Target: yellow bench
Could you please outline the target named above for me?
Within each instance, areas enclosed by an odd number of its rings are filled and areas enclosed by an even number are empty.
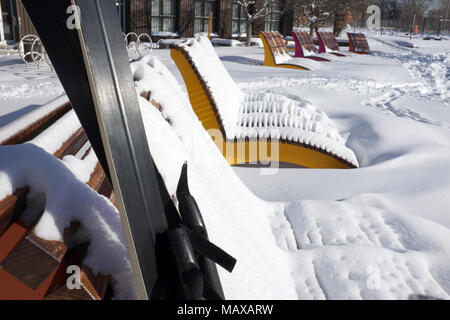
[[[323,137],[312,129],[315,124],[307,119],[317,117],[327,117],[322,113],[311,110],[311,106],[304,107],[298,102],[282,96],[272,95],[245,95],[236,85],[222,64],[209,40],[204,37],[199,37],[176,45],[171,50],[171,56],[178,68],[185,82],[192,107],[196,115],[231,165],[244,164],[263,164],[273,161],[304,167],[315,168],[354,168],[359,166],[355,156],[338,138]]]

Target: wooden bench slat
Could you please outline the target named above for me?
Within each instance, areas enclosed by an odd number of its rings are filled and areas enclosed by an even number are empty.
[[[83,146],[88,140],[87,136],[85,132],[81,126],[61,147],[61,148],[56,151],[53,155],[58,158],[62,158],[67,155],[73,155],[77,153]]]
[[[26,207],[26,196],[29,190],[28,186],[23,188],[20,188],[15,191],[14,194],[7,197],[0,201],[0,236],[5,232],[11,223],[11,222],[15,220]]]
[[[81,290],[68,290],[65,282],[68,276],[65,269],[73,260],[71,255],[67,256],[69,244],[79,226],[77,222],[72,223],[71,227],[65,230],[64,241],[49,241],[38,237],[34,230],[13,222],[19,217],[26,207],[26,199],[30,188],[24,187],[16,190],[12,195],[0,200],[0,281],[4,287],[0,286],[0,298],[25,299],[78,299],[100,300],[105,296],[109,283],[110,276],[100,274],[94,275],[89,268],[82,264],[82,259],[76,262],[82,266],[81,277],[82,286]],[[67,102],[2,142],[0,145],[10,145],[24,143],[34,138],[47,129],[71,109],[71,104]],[[89,142],[85,131],[80,127],[53,155],[60,159],[67,155],[75,155]],[[111,186],[101,166],[98,162],[91,175],[88,185],[99,193],[111,199],[116,206],[115,197]],[[93,150],[89,147],[82,153],[82,160]],[[149,92],[146,98],[151,97]]]
[[[68,102],[61,106],[51,112],[28,126],[7,139],[0,143],[0,145],[11,145],[20,144],[33,139],[34,138],[49,127],[59,119],[65,114],[72,108],[71,104]]]

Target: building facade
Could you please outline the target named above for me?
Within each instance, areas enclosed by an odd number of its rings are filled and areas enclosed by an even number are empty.
[[[243,9],[233,0],[109,0],[115,2],[124,32],[148,33],[156,40],[163,38],[191,37],[198,33],[208,32],[210,13],[213,13],[212,32],[220,38],[241,38],[246,31],[246,25]],[[0,35],[2,40],[17,42],[24,36],[28,34],[37,34],[20,0],[0,0],[1,8]],[[283,34],[288,34],[292,31],[294,16],[294,9],[286,7],[287,0],[270,0],[269,14],[253,22],[253,32],[256,36],[260,31],[269,30],[279,31]],[[256,7],[261,6],[265,0],[256,0]]]
[[[0,41],[14,43],[19,41],[24,36],[30,34],[37,34],[20,0],[0,0],[1,21],[0,22]]]
[[[222,38],[240,37],[247,31],[243,9],[233,0],[123,0],[122,15],[126,16],[125,30],[140,33],[147,33],[156,38],[165,37],[191,37],[195,34],[208,31],[210,13],[213,14],[212,32]],[[253,32],[256,36],[260,31],[269,30],[275,30],[287,35],[292,31],[294,12],[294,8],[286,8],[286,0],[271,0],[268,15],[259,19],[253,23]],[[261,6],[265,0],[256,0],[256,7]]]

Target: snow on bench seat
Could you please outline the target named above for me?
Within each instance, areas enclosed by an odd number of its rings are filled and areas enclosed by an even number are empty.
[[[318,110],[308,103],[273,94],[244,94],[238,87],[224,67],[209,40],[204,37],[196,37],[172,48],[171,54],[185,80],[192,106],[199,119],[206,130],[213,129],[219,129],[227,142],[237,142],[248,139],[258,140],[260,138],[280,140],[280,144],[296,144],[300,147],[313,149],[326,154],[339,160],[347,167],[357,167],[358,163],[352,150],[346,147],[344,142],[331,121],[323,111]],[[317,167],[324,167],[336,165],[330,163],[326,164],[322,163]],[[302,165],[302,159],[295,159],[297,164]],[[291,162],[292,160],[280,159],[281,162]],[[310,161],[307,166],[313,166]]]
[[[42,206],[58,200],[46,194],[48,190],[44,191],[49,183],[62,185],[68,183],[69,177],[75,175],[80,182],[85,183],[100,194],[110,198],[112,190],[82,127],[66,96],[62,96],[0,128],[0,182],[0,258],[0,282],[8,284],[7,290],[0,289],[0,299],[102,299],[106,293],[110,276],[95,273],[81,261],[84,256],[77,248],[76,259],[69,246],[73,245],[72,240],[80,225],[77,217],[64,231],[64,238],[47,239],[48,231],[56,228],[57,222],[61,217],[67,214],[67,204],[62,199],[60,209],[45,211]],[[82,284],[81,290],[65,290],[64,282],[67,276],[63,267],[69,261],[81,266]],[[56,158],[62,159],[71,172],[62,179],[49,182],[48,177],[53,171],[57,171],[61,164],[55,162]],[[50,160],[43,161],[50,165],[43,165],[40,170],[31,169],[43,164],[38,160],[45,153]],[[17,158],[21,154],[29,154],[26,158]],[[39,199],[45,196],[45,202]],[[6,245],[9,250],[3,251]],[[66,195],[70,199],[71,193]]]
[[[63,95],[47,103],[17,119],[1,127],[0,128],[0,145],[6,145],[22,143],[32,138],[51,125],[71,108],[70,104],[66,95]]]

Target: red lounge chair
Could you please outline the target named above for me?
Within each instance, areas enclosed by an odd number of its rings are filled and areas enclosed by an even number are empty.
[[[347,35],[349,39],[349,51],[354,53],[361,54],[370,54],[370,51],[366,36],[364,34],[356,33],[347,33]]]
[[[337,40],[333,33],[329,32],[316,32],[319,43],[319,53],[330,53],[336,56],[344,57],[347,56],[351,55],[351,53],[346,53],[339,50],[339,45]]]
[[[295,43],[295,57],[298,57],[312,59],[318,61],[335,61],[338,59],[334,55],[325,52],[323,53],[318,53],[315,46],[314,47],[313,41],[307,32],[303,31],[294,31],[291,33]]]

